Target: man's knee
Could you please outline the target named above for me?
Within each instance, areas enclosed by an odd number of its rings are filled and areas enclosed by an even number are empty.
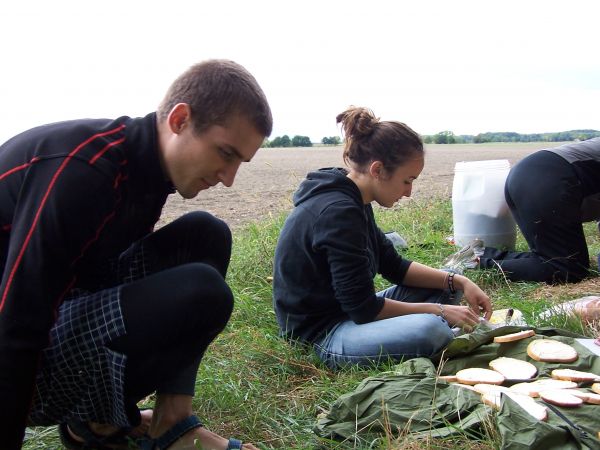
[[[182,216],[177,220],[182,222],[189,229],[194,230],[202,234],[202,237],[210,236],[212,240],[218,241],[221,244],[231,247],[232,237],[230,229],[226,222],[205,211],[193,211]]]
[[[221,274],[215,268],[210,265],[202,263],[191,263],[180,267],[179,271],[180,283],[178,283],[177,290],[181,298],[181,302],[185,304],[186,313],[193,314],[207,314],[207,312],[214,316],[215,320],[224,321],[223,326],[226,324],[233,310],[234,299],[232,291]]]

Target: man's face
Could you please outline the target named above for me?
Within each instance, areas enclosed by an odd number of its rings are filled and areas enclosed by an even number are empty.
[[[236,115],[229,119],[225,125],[213,125],[204,130],[201,134],[196,134],[189,119],[177,133],[173,133],[168,140],[163,156],[163,161],[171,181],[181,196],[187,199],[193,198],[201,191],[220,183],[228,187],[232,185],[237,172],[242,162],[249,162],[260,147],[264,138],[245,117]]]

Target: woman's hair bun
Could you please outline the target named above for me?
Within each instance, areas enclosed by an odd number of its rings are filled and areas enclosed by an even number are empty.
[[[339,114],[336,118],[336,123],[341,123],[344,135],[352,140],[359,140],[364,137],[370,136],[374,131],[379,122],[379,120],[369,108],[350,106],[347,110]]]
[[[380,121],[369,108],[350,106],[347,110],[336,116],[336,122],[342,126],[342,131],[345,136],[345,141],[343,157],[345,162],[358,171],[365,171],[373,160],[382,162],[385,169],[391,172],[411,159],[423,158],[423,144],[419,135],[404,123],[393,121]]]

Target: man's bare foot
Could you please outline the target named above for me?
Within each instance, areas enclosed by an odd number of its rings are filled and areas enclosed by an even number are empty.
[[[141,437],[147,434],[151,424],[153,412],[154,411],[150,409],[140,411],[141,421],[139,425],[133,429],[129,434],[132,438]],[[95,423],[95,422],[88,423],[89,428],[96,436],[107,437],[112,435],[119,431],[120,427],[112,425]],[[84,439],[77,435],[67,427],[69,434],[75,441],[83,443]]]
[[[201,425],[197,417],[193,416],[192,400],[192,396],[180,394],[159,394],[156,401],[152,423],[148,433],[150,437],[155,439],[167,432],[174,426],[184,420],[191,423],[193,428],[183,435],[168,448],[171,450],[197,449],[208,450],[225,450],[228,445],[228,440],[210,431]],[[243,444],[243,450],[260,450],[251,444]]]
[[[147,435],[151,425],[153,414],[153,409],[145,409],[140,411],[141,420],[140,424],[136,427],[130,432],[130,436],[135,437],[139,437]]]

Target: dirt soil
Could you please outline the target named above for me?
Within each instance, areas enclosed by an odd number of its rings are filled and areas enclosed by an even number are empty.
[[[169,222],[187,212],[195,210],[205,210],[225,220],[234,231],[248,224],[288,210],[292,210],[291,196],[308,171],[323,167],[343,166],[342,155],[343,148],[339,147],[325,147],[273,149],[261,149],[250,163],[242,165],[233,186],[228,188],[221,185],[202,192],[194,200],[184,200],[177,194],[171,195],[164,209],[159,226]],[[512,165],[527,155],[542,148],[553,146],[540,143],[517,143],[513,144],[428,145],[426,149],[426,159],[425,168],[413,188],[413,198],[444,197],[451,198],[451,194],[455,162],[462,161],[508,159]],[[600,278],[596,277],[577,284],[557,287],[553,286],[542,286],[534,296],[548,300],[572,298],[599,292],[600,286]]]
[[[200,193],[194,200],[184,200],[177,194],[171,195],[164,209],[161,224],[167,223],[186,212],[194,210],[205,210],[225,220],[233,230],[292,208],[291,195],[308,171],[324,167],[344,166],[342,158],[343,146],[333,147],[289,148],[261,149],[250,163],[242,164],[233,186],[228,188],[221,185]],[[425,198],[433,196],[444,196],[450,198],[451,194],[455,162],[462,161],[508,159],[512,165],[525,156],[541,148],[551,146],[538,143],[428,145],[426,149],[426,159],[425,168],[413,188],[413,198]]]

